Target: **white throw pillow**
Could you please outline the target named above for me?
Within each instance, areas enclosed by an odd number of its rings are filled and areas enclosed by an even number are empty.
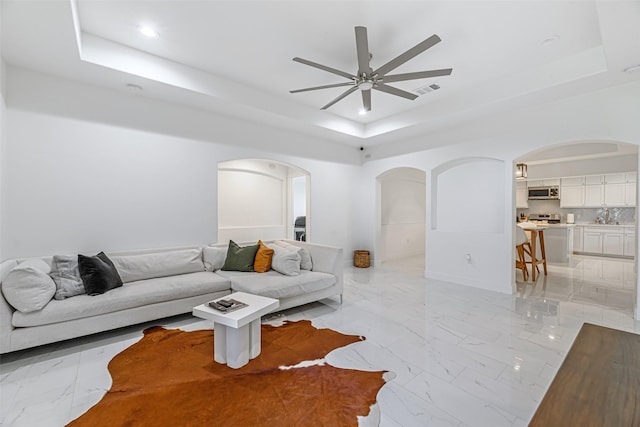
[[[267,244],[268,247],[274,250],[274,254],[272,260],[271,268],[279,273],[290,276],[296,276],[300,274],[300,256],[297,252],[289,250],[280,246],[273,244]]]
[[[26,313],[40,310],[46,306],[53,297],[56,291],[56,286],[53,280],[46,272],[50,269],[47,263],[41,260],[29,260],[18,265],[12,269],[2,283],[2,292],[6,300],[17,310]]]
[[[226,258],[228,246],[222,247],[212,247],[208,246],[203,248],[203,260],[206,271],[216,271],[222,268],[224,264]]]
[[[275,241],[274,244],[296,252],[300,255],[301,261],[300,269],[305,270],[312,270],[312,260],[309,252],[305,248],[291,244],[287,242],[283,241]]]
[[[50,275],[56,286],[55,299],[59,300],[87,293],[81,278],[78,266],[78,255],[53,255],[51,271]]]

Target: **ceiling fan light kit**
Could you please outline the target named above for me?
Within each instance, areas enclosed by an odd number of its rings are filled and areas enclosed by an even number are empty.
[[[355,29],[358,70],[355,75],[330,67],[297,57],[293,57],[294,61],[349,79],[348,82],[291,90],[290,93],[297,93],[322,89],[352,86],[320,109],[327,109],[357,90],[361,91],[364,111],[371,111],[371,89],[376,90],[407,99],[414,100],[418,95],[387,85],[386,83],[397,82],[434,77],[451,75],[452,68],[391,75],[385,75],[441,41],[439,37],[435,34],[375,70],[371,69],[370,62],[372,56],[369,51],[368,47],[367,28],[359,25]]]

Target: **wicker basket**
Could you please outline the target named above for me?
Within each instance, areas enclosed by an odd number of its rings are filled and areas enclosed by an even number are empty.
[[[355,251],[354,252],[354,266],[360,268],[368,268],[370,265],[370,256],[369,251],[363,250],[357,250]]]

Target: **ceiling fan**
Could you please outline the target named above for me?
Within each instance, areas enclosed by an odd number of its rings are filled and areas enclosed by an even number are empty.
[[[297,93],[322,89],[346,86],[351,86],[350,88],[321,108],[323,110],[327,109],[347,96],[359,89],[362,94],[364,111],[371,111],[371,89],[413,100],[418,96],[414,94],[388,85],[387,83],[450,75],[452,68],[391,75],[386,74],[438,43],[442,40],[435,34],[383,65],[375,70],[371,68],[370,61],[372,57],[368,50],[367,28],[362,26],[356,26],[355,29],[358,69],[355,75],[330,67],[297,57],[293,58],[293,61],[307,65],[347,78],[348,82],[291,90],[290,93]]]

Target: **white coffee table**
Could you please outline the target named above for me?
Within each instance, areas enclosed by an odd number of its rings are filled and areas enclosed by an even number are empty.
[[[279,300],[260,296],[238,292],[218,299],[233,299],[247,304],[247,306],[228,313],[218,311],[205,304],[200,305],[193,308],[193,316],[214,321],[214,360],[219,363],[226,364],[230,367],[236,369],[246,365],[250,359],[257,357],[261,351],[261,317],[279,307]]]

